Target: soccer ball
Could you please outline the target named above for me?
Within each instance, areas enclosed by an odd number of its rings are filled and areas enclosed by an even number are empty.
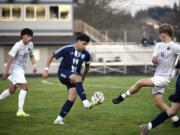
[[[99,91],[95,91],[97,92],[94,92],[91,98],[91,101],[96,104],[100,104],[104,102],[105,98],[103,93]]]

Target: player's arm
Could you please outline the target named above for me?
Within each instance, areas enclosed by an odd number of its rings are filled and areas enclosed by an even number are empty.
[[[155,66],[156,65],[158,64],[158,47],[157,46],[159,45],[156,45],[153,53],[152,62]]]
[[[159,64],[158,63],[158,57],[157,56],[153,56],[152,59],[152,63],[155,65]]]
[[[48,56],[46,64],[44,69],[43,76],[44,78],[48,78],[48,71],[51,63],[54,58],[54,56],[52,54]]]
[[[13,56],[9,55],[8,54],[8,59],[7,64],[5,68],[5,70],[3,74],[2,79],[6,80],[8,76],[8,74],[11,64],[13,60]]]
[[[86,76],[89,71],[90,67],[90,63],[91,57],[89,53],[88,52],[85,58],[85,67],[84,72],[82,76],[82,81],[84,81]]]
[[[57,50],[48,56],[46,64],[44,69],[43,76],[45,79],[48,77],[48,72],[50,65],[54,58],[57,59],[59,59],[61,56],[62,58],[65,52],[64,46],[63,48],[61,48]]]
[[[85,67],[84,72],[82,76],[82,81],[84,81],[86,76],[89,71],[90,67],[90,64],[85,64]]]
[[[19,49],[19,44],[15,44],[9,52],[8,55],[8,59],[7,64],[5,68],[5,70],[2,77],[5,81],[7,79],[10,67],[13,61],[13,59],[16,55]]]
[[[33,73],[36,73],[37,71],[36,65],[36,61],[34,55],[30,55],[30,59],[33,66]]]

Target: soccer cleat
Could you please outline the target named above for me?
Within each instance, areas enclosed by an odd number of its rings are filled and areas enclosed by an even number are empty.
[[[119,96],[113,99],[112,100],[113,104],[118,104],[124,100],[122,96],[120,94]]]
[[[141,125],[140,126],[140,135],[148,135],[149,131],[148,128],[148,124],[143,124]]]
[[[173,123],[173,127],[175,128],[180,126],[180,118],[178,121],[174,122]]]
[[[63,120],[64,119],[57,119],[55,120],[54,120],[53,124],[65,125],[65,124]]]
[[[94,104],[91,102],[87,100],[84,100],[83,102],[83,106],[87,109],[91,109],[92,108]]]
[[[17,117],[29,117],[31,115],[29,114],[28,114],[23,111],[19,112],[19,110],[16,114]]]

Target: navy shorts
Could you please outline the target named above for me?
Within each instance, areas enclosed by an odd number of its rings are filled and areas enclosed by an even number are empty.
[[[58,71],[58,75],[59,79],[62,84],[66,85],[67,89],[69,89],[73,87],[75,87],[75,85],[71,83],[69,76],[73,74],[73,73],[67,70],[63,69],[62,69]]]
[[[169,95],[169,100],[173,102],[179,102],[180,104],[180,75],[179,75],[176,81],[176,90],[174,94],[170,96]]]

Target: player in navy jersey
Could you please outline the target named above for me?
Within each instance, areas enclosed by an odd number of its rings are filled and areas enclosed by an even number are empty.
[[[43,77],[46,78],[48,77],[48,71],[50,64],[54,58],[57,59],[62,58],[61,64],[60,64],[58,72],[58,75],[60,82],[66,86],[68,90],[68,97],[63,106],[57,118],[55,119],[54,124],[59,124],[63,125],[64,123],[64,118],[70,110],[72,107],[77,95],[78,94],[85,108],[91,108],[93,104],[89,101],[87,99],[86,94],[84,90],[82,81],[85,79],[87,73],[88,73],[90,65],[90,56],[89,52],[85,50],[88,43],[89,43],[90,39],[86,34],[82,33],[81,33],[77,36],[76,40],[76,44],[68,45],[64,47],[59,49],[52,54],[48,56],[48,59],[46,65],[44,69]],[[81,76],[81,73],[80,73],[82,65],[85,61],[85,67],[84,72]]]

